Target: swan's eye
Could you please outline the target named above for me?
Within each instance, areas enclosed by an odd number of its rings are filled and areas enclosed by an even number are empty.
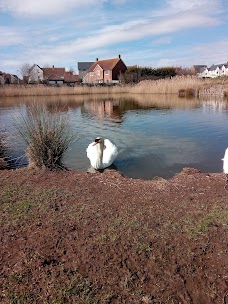
[[[100,141],[100,138],[96,138],[95,141],[97,143],[101,142]]]

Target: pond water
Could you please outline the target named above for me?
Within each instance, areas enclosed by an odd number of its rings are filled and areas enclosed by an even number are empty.
[[[125,175],[134,178],[152,179],[156,176],[169,178],[180,172],[183,167],[193,167],[205,172],[222,172],[222,160],[225,150],[228,146],[228,102],[224,100],[211,100],[185,99],[172,96],[154,96],[144,95],[104,97],[98,96],[71,97],[9,98],[0,100],[0,132],[7,137],[7,148],[6,153],[12,165],[18,167],[26,165],[25,146],[18,135],[16,124],[21,121],[26,112],[26,107],[33,102],[45,104],[50,111],[57,107],[59,111],[65,112],[69,117],[72,130],[78,134],[78,138],[72,145],[65,158],[65,163],[69,169],[75,169],[83,171],[87,171],[90,166],[89,160],[86,156],[86,148],[98,135],[108,138],[115,143],[120,153],[114,163],[118,170]]]

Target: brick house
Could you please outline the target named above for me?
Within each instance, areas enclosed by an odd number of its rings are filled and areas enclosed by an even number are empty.
[[[119,76],[127,70],[127,67],[122,60],[120,54],[117,58],[104,60],[96,60],[89,69],[86,75],[83,79],[83,82],[86,83],[94,84],[99,83],[119,83]]]

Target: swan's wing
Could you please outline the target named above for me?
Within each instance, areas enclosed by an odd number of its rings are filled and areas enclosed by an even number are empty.
[[[228,171],[228,147],[225,152],[225,154],[223,160],[223,169],[224,173],[226,173],[227,175]]]
[[[106,139],[104,141],[105,148],[103,152],[103,164],[109,166],[111,165],[117,156],[118,154],[118,150],[117,148],[110,140]]]
[[[87,156],[90,160],[92,163],[94,159],[95,159],[97,155],[97,150],[95,144],[94,146],[94,142],[90,144],[89,145],[86,150]]]

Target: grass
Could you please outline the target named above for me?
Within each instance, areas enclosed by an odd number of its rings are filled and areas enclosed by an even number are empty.
[[[69,148],[71,143],[75,140],[75,136],[71,132],[68,115],[57,112],[53,114],[49,112],[44,105],[33,104],[27,108],[27,115],[22,118],[22,123],[18,123],[16,126],[21,137],[27,145],[27,154],[30,166],[42,169],[61,169],[65,168],[63,162],[64,155]]]
[[[190,222],[186,222],[184,226],[185,226],[184,229],[190,237],[190,238],[194,239],[198,239],[200,235],[201,235],[206,232],[210,229],[210,227],[222,225],[227,231],[228,227],[228,211],[219,209],[213,209],[208,213],[206,214],[200,219],[196,222],[193,222],[193,220],[190,220]]]
[[[12,86],[5,86],[0,88],[0,97],[21,96],[46,96],[69,95],[80,95],[103,94],[123,94],[127,93],[132,94],[174,94],[178,95],[180,91],[187,96],[193,96],[212,94],[224,96],[227,92],[228,78],[210,79],[200,79],[195,76],[175,76],[177,77],[155,80],[146,80],[134,85],[101,86],[85,86],[69,87],[65,86],[59,87],[51,87],[42,85]]]

